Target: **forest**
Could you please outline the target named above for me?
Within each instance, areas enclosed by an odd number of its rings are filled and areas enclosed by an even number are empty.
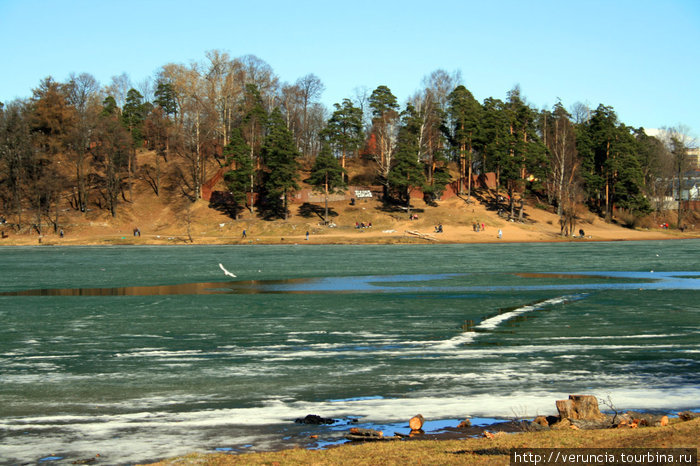
[[[624,216],[632,226],[635,220],[664,208],[662,201],[690,168],[688,152],[694,144],[683,127],[665,128],[658,138],[620,122],[613,108],[602,104],[593,109],[577,101],[567,109],[561,101],[546,110],[531,107],[518,86],[506,92],[504,100],[490,96],[480,103],[463,83],[460,74],[438,70],[426,75],[419,89],[401,105],[388,86],[355,89],[353,94],[327,109],[320,101],[325,85],[312,72],[292,83],[281,82],[269,64],[254,55],[232,58],[228,54],[213,49],[198,63],[162,65],[155,77],[134,85],[126,74],[113,77],[111,83],[102,86],[90,73],[72,74],[65,83],[46,77],[33,89],[31,97],[0,103],[0,215],[17,229],[60,226],[60,212],[66,208],[81,213],[96,208],[115,216],[123,203],[132,202],[134,182],[146,183],[158,197],[166,192],[194,202],[201,198],[203,187],[216,171],[223,169],[232,218],[245,209],[264,219],[285,219],[289,212],[288,198],[305,183],[326,195],[344,189],[348,184],[381,186],[384,203],[410,206],[412,192],[421,192],[428,203],[438,199],[448,183],[455,183],[467,200],[473,195],[475,174],[494,173],[500,190],[508,196],[511,215],[517,207],[515,199],[531,198],[556,210],[563,230],[584,208],[611,222],[613,215]],[[346,167],[354,159],[372,167],[372,175],[349,177]],[[679,201],[677,226],[682,227],[684,211]],[[137,153],[151,153],[146,162]]]

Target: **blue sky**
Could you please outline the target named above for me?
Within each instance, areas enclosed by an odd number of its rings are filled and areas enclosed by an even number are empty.
[[[91,72],[103,85],[108,85],[112,76],[126,72],[135,83],[153,75],[163,64],[204,60],[206,50],[218,49],[236,57],[252,53],[268,63],[284,83],[312,72],[320,77],[326,88],[321,100],[328,105],[354,95],[354,88],[387,85],[402,103],[418,89],[424,76],[437,69],[461,72],[464,83],[480,101],[488,97],[505,98],[507,91],[518,83],[527,101],[535,108],[551,107],[559,97],[567,108],[579,100],[594,108],[600,103],[614,107],[621,121],[635,127],[653,128],[685,124],[694,136],[700,136],[700,0],[514,1],[367,1],[335,2],[326,0],[268,1],[97,0],[79,1],[0,0],[0,101],[29,96],[41,79],[49,75],[64,82],[70,73]]]

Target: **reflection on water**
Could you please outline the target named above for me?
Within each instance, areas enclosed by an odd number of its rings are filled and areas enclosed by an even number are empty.
[[[651,272],[556,273],[523,273],[499,274],[444,274],[333,277],[268,280],[247,280],[224,282],[187,283],[170,285],[86,288],[41,289],[0,292],[0,296],[141,296],[174,295],[238,294],[300,294],[376,292],[406,292],[409,285],[412,292],[477,291],[493,291],[499,289],[522,290],[585,289],[627,289],[631,287],[658,286],[680,289],[699,289],[698,275],[691,273],[656,273]],[[484,285],[485,282],[500,283],[503,276],[514,276],[527,281],[508,285]]]

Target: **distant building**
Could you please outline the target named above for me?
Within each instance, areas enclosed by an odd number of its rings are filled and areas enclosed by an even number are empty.
[[[700,148],[697,148],[693,149],[689,149],[688,152],[689,163],[690,167],[696,169],[700,169]]]

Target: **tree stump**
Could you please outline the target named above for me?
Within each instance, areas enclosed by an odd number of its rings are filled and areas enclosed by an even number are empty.
[[[570,399],[573,401],[574,410],[578,415],[578,419],[593,420],[599,420],[605,418],[605,415],[600,412],[597,397],[590,395],[570,395]]]
[[[575,414],[573,408],[572,400],[569,399],[565,400],[556,400],[556,407],[558,411],[560,420],[571,419],[575,418]]]
[[[590,395],[570,395],[568,400],[556,400],[556,406],[561,420],[565,419],[582,420],[591,420],[600,421],[607,417],[600,412],[597,397]]]
[[[420,413],[409,420],[409,427],[410,427],[412,431],[416,431],[421,430],[424,423],[424,418]]]

